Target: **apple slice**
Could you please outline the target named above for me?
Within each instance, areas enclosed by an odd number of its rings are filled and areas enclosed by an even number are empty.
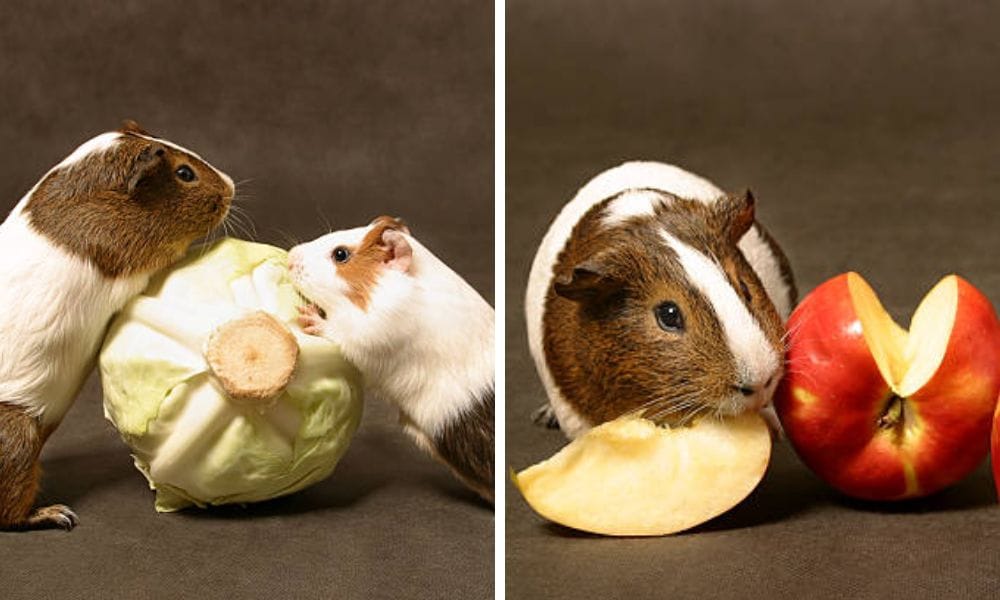
[[[913,316],[909,332],[893,322],[870,287],[858,273],[847,273],[825,282],[805,298],[790,317],[786,375],[775,394],[775,406],[789,440],[806,465],[834,487],[851,496],[874,500],[894,500],[929,495],[962,479],[984,459],[989,446],[989,430],[1000,386],[1000,326],[990,301],[963,278],[953,275],[944,278],[925,296]]]
[[[884,380],[897,397],[906,398],[923,388],[937,371],[944,358],[952,333],[958,306],[959,279],[954,275],[943,278],[924,298],[913,315],[909,332],[900,327],[885,310],[871,286],[858,273],[848,273],[847,278],[848,289],[859,320],[864,339]]]
[[[770,458],[771,438],[765,422],[755,413],[722,420],[707,417],[691,426],[667,429],[639,417],[627,416],[600,425],[569,444],[553,456],[511,477],[531,507],[542,516],[557,523],[580,530],[607,535],[628,536],[649,536],[675,533],[703,523],[725,512],[743,500],[763,478]]]

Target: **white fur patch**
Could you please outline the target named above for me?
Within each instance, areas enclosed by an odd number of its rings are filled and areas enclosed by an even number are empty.
[[[706,202],[711,202],[725,195],[723,191],[708,180],[673,165],[651,161],[632,161],[604,171],[592,179],[578,192],[577,197],[595,197],[603,200],[630,189],[644,188],[662,190],[681,198]]]
[[[105,152],[116,144],[121,138],[123,134],[116,132],[107,132],[99,135],[85,142],[78,147],[68,156],[55,167],[56,169],[68,166],[76,163],[88,156]]]
[[[653,216],[658,205],[662,205],[668,199],[662,194],[648,190],[625,191],[605,206],[602,224],[607,227],[612,227],[620,224],[634,217]]]
[[[17,248],[17,252],[0,252],[0,307],[0,340],[0,400],[25,407],[46,426],[58,423],[71,404],[79,388],[89,373],[89,368],[100,347],[101,337],[111,316],[148,283],[148,277],[141,276],[108,280],[90,263],[58,247],[32,228],[23,214],[16,210],[0,227],[0,247]]]
[[[787,320],[793,308],[788,284],[784,280],[778,259],[757,227],[753,225],[738,243],[739,248],[758,276],[768,295],[774,305],[783,322]]]
[[[717,262],[686,244],[664,230],[661,234],[667,244],[677,255],[690,281],[705,297],[713,308],[726,336],[729,348],[734,358],[737,372],[742,381],[732,383],[760,388],[773,377],[780,366],[779,356],[764,334],[759,324],[747,308]]]

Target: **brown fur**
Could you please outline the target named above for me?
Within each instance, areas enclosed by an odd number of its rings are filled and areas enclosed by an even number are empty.
[[[0,403],[0,529],[17,530],[52,528],[71,529],[76,523],[76,516],[64,505],[47,506],[32,510],[33,504],[40,485],[41,471],[39,456],[44,440],[37,421],[19,407]]]
[[[190,155],[133,134],[142,131],[134,122],[122,128],[125,134],[117,144],[102,154],[88,156],[79,162],[52,171],[39,184],[26,207],[30,222],[43,235],[78,256],[89,259],[109,278],[156,271],[177,259],[194,240],[208,234],[226,215],[232,196],[224,181],[204,162]],[[174,173],[182,165],[189,165],[198,178],[189,183],[179,180]]]
[[[382,237],[385,231],[391,229],[409,233],[408,228],[398,219],[386,216],[380,216],[371,223],[371,228],[356,247],[349,249],[351,253],[350,258],[344,263],[336,265],[338,275],[346,281],[350,288],[347,294],[348,299],[362,310],[366,310],[371,299],[371,294],[377,282],[382,264],[391,257],[388,249],[382,241]]]
[[[760,318],[766,337],[779,349],[784,328],[759,279],[735,244],[753,223],[753,196],[731,196],[711,206],[657,192],[664,197],[652,216],[636,217],[610,228],[602,223],[604,211],[613,197],[595,206],[578,222],[554,266],[554,284],[547,295],[543,321],[543,338],[545,358],[557,386],[581,416],[594,425],[637,410],[661,423],[676,423],[692,411],[675,409],[683,399],[693,399],[704,407],[731,395],[739,382],[733,362],[719,359],[730,355],[725,337],[709,303],[691,286],[678,260],[661,236],[662,230],[717,259],[728,279],[750,310]],[[675,302],[684,314],[686,329],[683,333],[666,332],[658,326],[653,308],[667,300]]]
[[[456,477],[488,501],[493,502],[494,470],[494,393],[492,389],[487,394],[477,400],[472,410],[449,422],[445,428],[432,441],[437,458],[447,465]]]
[[[42,444],[36,420],[31,418],[24,410],[12,405],[0,403],[0,528],[7,528],[25,521],[31,512],[35,496],[39,487],[40,469],[38,458]]]

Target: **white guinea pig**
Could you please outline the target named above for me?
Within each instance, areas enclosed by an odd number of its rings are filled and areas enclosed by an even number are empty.
[[[307,332],[334,341],[363,374],[366,387],[398,407],[403,428],[427,451],[448,466],[459,479],[486,499],[492,501],[494,481],[494,310],[473,288],[410,235],[409,230],[397,219],[383,216],[364,227],[331,233],[290,250],[289,267],[295,287],[314,305],[305,309],[301,322]]]
[[[526,315],[530,349],[550,402],[536,416],[537,420],[560,426],[569,438],[579,436],[593,426],[634,411],[663,424],[684,424],[703,414],[731,415],[762,408],[773,426],[778,427],[769,404],[784,365],[784,324],[797,298],[789,263],[778,246],[755,219],[752,194],[728,195],[708,181],[674,166],[653,162],[632,162],[607,170],[588,182],[560,212],[545,236],[533,262],[526,294]]]

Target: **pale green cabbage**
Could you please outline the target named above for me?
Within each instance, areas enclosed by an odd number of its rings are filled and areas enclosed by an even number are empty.
[[[182,262],[153,280],[146,291],[127,306],[111,326],[100,357],[105,413],[133,452],[135,464],[156,491],[156,510],[172,512],[193,504],[200,506],[259,501],[295,492],[328,476],[347,448],[362,414],[361,376],[332,342],[304,334],[297,324],[297,306],[302,304],[287,275],[285,251],[270,246],[225,238],[207,247],[195,248]],[[289,328],[299,345],[299,360],[293,379],[271,406],[263,409],[235,403],[225,393],[203,356],[206,340],[219,325],[257,310],[265,310]]]

